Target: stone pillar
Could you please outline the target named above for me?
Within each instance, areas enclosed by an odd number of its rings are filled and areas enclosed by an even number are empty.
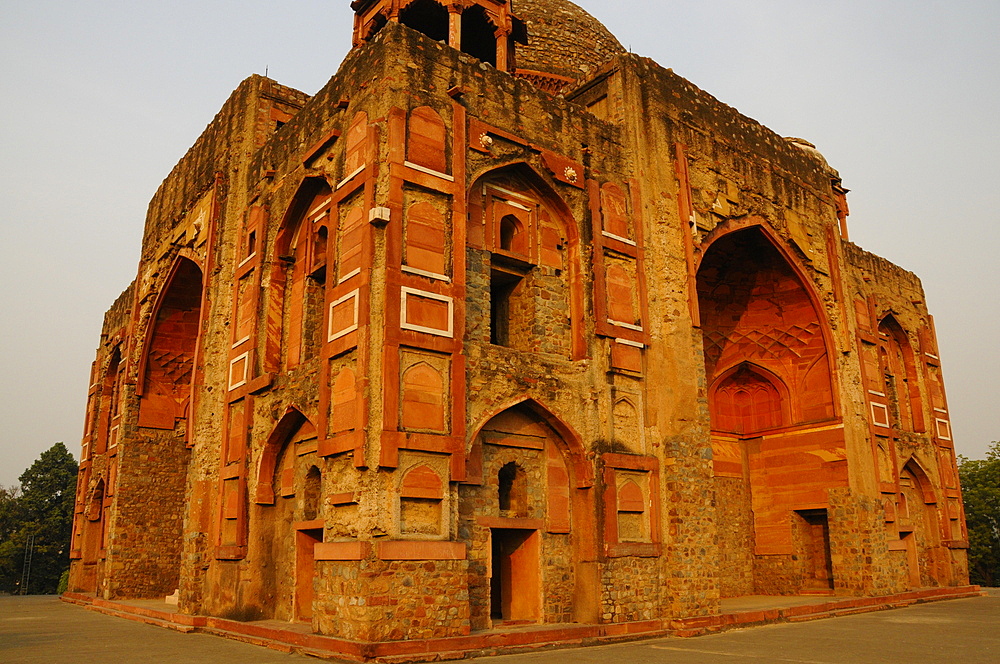
[[[461,26],[462,6],[459,4],[450,4],[447,8],[449,15],[449,35],[448,42],[451,47],[461,51]]]
[[[509,46],[511,30],[509,27],[498,28],[495,34],[497,39],[496,60],[496,67],[498,71],[506,72],[509,68]]]

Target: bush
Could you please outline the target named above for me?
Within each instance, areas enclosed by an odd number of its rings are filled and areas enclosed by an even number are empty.
[[[994,441],[987,451],[986,460],[971,460],[963,456],[959,457],[959,467],[969,539],[969,554],[970,582],[992,588],[1000,584],[1000,442]]]

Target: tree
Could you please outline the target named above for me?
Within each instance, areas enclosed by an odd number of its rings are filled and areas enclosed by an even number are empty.
[[[0,592],[32,594],[46,594],[56,592],[60,577],[69,564],[68,560],[78,466],[64,444],[59,442],[46,451],[19,477],[20,487],[0,490]],[[31,566],[27,586],[21,587],[26,553],[30,553]]]
[[[21,506],[18,498],[20,495],[20,486],[5,487],[0,486],[0,543],[7,541],[12,535],[23,520],[21,513]]]
[[[959,456],[959,469],[969,536],[969,553],[970,579],[973,583],[990,587],[1000,585],[1000,441],[993,441],[987,451],[985,460],[975,460]]]

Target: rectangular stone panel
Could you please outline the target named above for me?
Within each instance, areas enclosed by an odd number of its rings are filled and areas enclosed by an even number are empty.
[[[451,297],[410,288],[404,286],[401,291],[401,325],[403,329],[421,332],[428,334],[450,338],[454,336],[454,303]]]
[[[356,289],[331,303],[329,312],[328,341],[332,342],[356,330],[359,323],[359,290]]]

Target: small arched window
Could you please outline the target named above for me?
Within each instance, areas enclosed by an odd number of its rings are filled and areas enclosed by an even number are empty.
[[[304,491],[303,519],[306,521],[311,521],[319,518],[320,512],[320,501],[322,481],[321,471],[315,466],[311,466],[308,471],[305,478]]]
[[[527,516],[527,480],[526,473],[514,461],[503,465],[498,474],[498,505],[501,512],[512,512],[514,516]]]
[[[87,519],[90,521],[98,521],[102,518],[105,489],[104,479],[102,477],[98,482],[92,492],[90,500],[87,509]]]
[[[507,251],[511,251],[514,246],[514,241],[519,229],[519,221],[512,215],[507,215],[501,219],[500,226],[500,249]]]

